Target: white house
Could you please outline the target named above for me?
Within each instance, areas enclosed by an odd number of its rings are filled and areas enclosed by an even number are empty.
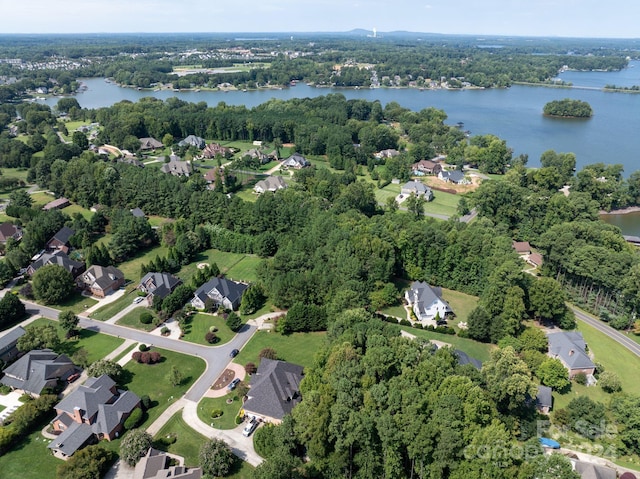
[[[436,315],[443,319],[449,314],[453,312],[448,303],[441,297],[442,293],[441,288],[431,286],[425,282],[419,282],[417,281],[412,283],[410,289],[405,292],[405,299],[411,307],[418,321],[424,323],[435,320]]]

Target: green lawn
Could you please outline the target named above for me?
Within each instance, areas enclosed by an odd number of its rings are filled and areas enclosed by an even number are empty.
[[[132,303],[134,299],[138,296],[136,287],[137,282],[126,287],[125,294],[116,300],[101,307],[89,315],[92,319],[96,319],[102,321],[108,320],[116,314]]]
[[[396,184],[390,183],[381,189],[376,186],[374,191],[375,193],[376,200],[383,205],[386,205],[388,198],[396,198],[400,194],[401,190],[401,184]]]
[[[145,311],[149,312],[152,316],[157,317],[156,312],[149,308],[141,306],[135,308],[123,317],[116,322],[116,324],[133,328],[148,332],[152,331],[156,327],[153,323],[149,324],[145,324],[141,323],[139,319],[141,313]]]
[[[451,344],[457,349],[464,351],[472,357],[484,362],[489,359],[492,346],[488,344],[478,342],[473,340],[452,335],[448,335],[425,330],[421,330],[406,326],[399,326],[404,330],[413,335],[429,340],[433,339]]]
[[[191,321],[183,327],[183,331],[184,335],[182,339],[191,342],[204,345],[210,345],[205,339],[205,335],[211,326],[214,326],[219,330],[215,333],[220,340],[214,346],[221,345],[229,341],[235,336],[234,332],[230,330],[222,316],[216,316],[206,313],[198,313],[190,317]]]
[[[115,357],[113,359],[114,363],[119,361],[127,355],[132,352],[132,350],[138,346],[138,343],[135,342],[132,344],[119,354]]]
[[[149,262],[159,256],[166,256],[168,253],[168,248],[164,246],[157,246],[138,252],[133,258],[116,266],[124,273],[126,279],[138,283],[141,277],[140,272],[141,265]]]
[[[31,197],[33,201],[34,206],[42,206],[54,200],[56,198],[52,195],[48,194],[44,192],[39,192],[31,194]]]
[[[57,466],[63,464],[62,460],[55,458],[47,448],[51,440],[43,438],[39,428],[17,444],[10,452],[0,456],[0,477],[3,479],[55,479]]]
[[[133,361],[128,362],[124,370],[131,374],[125,381],[125,387],[140,396],[149,395],[153,406],[148,412],[146,419],[141,427],[147,427],[175,400],[181,397],[205,370],[205,363],[202,359],[154,347],[164,358],[162,362],[154,365],[141,364]],[[176,366],[183,376],[184,380],[180,386],[173,386],[167,378],[172,366]]]
[[[203,398],[198,405],[198,416],[204,423],[208,424],[217,429],[227,430],[236,428],[235,418],[243,405],[236,394],[233,392],[219,398]],[[211,418],[211,412],[215,409],[219,409],[223,411],[223,415],[216,419]],[[233,400],[232,404],[227,404],[226,401],[232,398]]]
[[[245,346],[234,360],[236,364],[244,365],[249,362],[259,363],[259,352],[263,349],[267,347],[274,349],[277,353],[278,359],[283,360],[306,367],[312,366],[315,354],[325,343],[326,332],[300,333],[294,333],[290,335],[283,335],[273,332],[261,331],[257,331],[252,338]]]
[[[434,196],[433,200],[425,204],[425,212],[444,215],[451,216],[457,213],[457,206],[461,196],[434,190],[433,192]]]
[[[0,412],[2,412],[5,408],[5,406],[0,405]]]
[[[403,305],[398,305],[394,306],[390,306],[382,309],[381,313],[392,316],[402,319],[406,319],[407,317],[407,313]]]
[[[71,204],[71,205],[67,207],[62,209],[63,212],[71,217],[76,213],[80,213],[86,220],[90,220],[94,213],[87,209],[79,205],[75,204]]]
[[[206,437],[200,434],[187,425],[182,417],[182,411],[179,411],[161,428],[154,438],[156,442],[155,447],[167,452],[181,456],[185,459],[185,465],[189,467],[198,467],[199,463],[198,456],[201,445],[208,440]],[[158,440],[169,435],[176,437],[176,442],[167,447],[161,443],[157,443]]]
[[[103,358],[121,345],[125,340],[108,335],[97,333],[98,332],[82,329],[80,330],[77,338],[70,340],[64,339],[65,333],[59,328],[58,331],[60,337],[63,341],[59,352],[72,356],[79,348],[84,348],[88,353],[88,360],[90,363]],[[27,326],[27,329],[34,325],[53,324],[57,326],[59,322],[44,318],[39,318]]]
[[[97,300],[90,297],[83,296],[79,293],[75,293],[62,303],[47,305],[50,307],[61,310],[70,310],[77,314],[82,313],[86,309],[96,304],[97,304]]]
[[[197,270],[197,265],[201,263],[216,263],[221,272],[231,279],[247,281],[254,281],[257,279],[255,270],[261,259],[256,256],[236,253],[228,253],[215,249],[211,249],[198,254],[192,263],[181,268],[177,275],[186,283],[188,283]]]
[[[443,288],[442,293],[443,299],[447,301],[456,315],[454,320],[449,322],[449,326],[456,326],[460,322],[466,322],[470,312],[478,305],[478,297],[470,295],[460,292]]]
[[[162,225],[163,223],[172,221],[171,219],[159,216],[153,216],[153,215],[148,217],[149,224],[153,227]]]
[[[256,202],[258,196],[254,193],[253,188],[254,187],[249,187],[251,188],[246,188],[234,193],[234,195],[246,202],[252,202],[250,203]]]

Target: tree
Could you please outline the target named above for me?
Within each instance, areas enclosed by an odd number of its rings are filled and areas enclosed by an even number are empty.
[[[263,348],[259,353],[259,358],[265,358],[275,360],[277,359],[277,353],[274,349],[270,348]]]
[[[60,313],[58,317],[59,325],[68,335],[75,330],[79,322],[79,318],[75,315],[73,311],[68,310]]]
[[[621,381],[616,373],[612,371],[605,371],[599,375],[598,379],[598,383],[605,392],[610,393],[617,392],[622,389]]]
[[[242,322],[241,318],[233,311],[229,313],[229,314],[226,321],[227,326],[234,332],[237,332],[242,326]]]
[[[542,363],[537,369],[536,374],[544,385],[548,386],[557,391],[564,391],[570,384],[568,377],[568,372],[567,370],[558,359],[553,358],[549,358]]]
[[[554,278],[543,277],[534,282],[529,290],[530,307],[537,319],[559,322],[566,312],[565,297],[561,286]]]
[[[115,362],[110,360],[103,359],[97,361],[93,363],[87,368],[87,372],[88,376],[93,377],[98,377],[105,374],[111,377],[115,382],[119,382],[122,378],[123,370],[122,366]]]
[[[123,436],[120,448],[120,456],[129,466],[134,467],[137,463],[147,452],[152,445],[152,436],[143,429],[133,429]]]
[[[548,341],[547,337],[541,329],[531,327],[527,327],[519,337],[520,344],[523,351],[531,350],[532,351],[547,352],[548,348]]]
[[[0,300],[0,325],[3,329],[25,317],[26,313],[26,309],[24,305],[16,295],[9,292]]]
[[[408,212],[412,215],[417,219],[424,215],[424,207],[425,203],[423,195],[417,195],[412,192],[407,198],[405,202],[407,207]]]
[[[17,207],[31,208],[32,204],[33,204],[33,200],[30,194],[24,189],[19,189],[21,190],[16,190],[12,192],[9,198],[9,205]]]
[[[522,477],[541,479],[580,479],[581,475],[577,472],[573,470],[573,467],[569,459],[560,454],[553,453],[549,455],[538,455],[530,461],[531,474]]]
[[[241,302],[240,311],[243,314],[247,315],[252,314],[263,306],[265,299],[264,291],[261,285],[257,284],[253,284],[243,293]]]
[[[50,349],[55,350],[59,348],[61,343],[56,327],[50,323],[38,326],[33,325],[25,329],[26,333],[18,339],[17,348],[21,351],[28,351],[38,349]]]
[[[87,149],[89,146],[89,142],[86,136],[83,132],[77,131],[75,131],[72,136],[72,142],[77,146],[83,151]]]
[[[168,378],[171,385],[175,387],[179,386],[183,382],[184,378],[183,374],[180,371],[174,364],[171,368]]]
[[[166,133],[162,138],[162,144],[167,148],[174,144],[174,136],[169,133]]]
[[[568,416],[569,422],[572,428],[581,435],[592,439],[600,435],[605,432],[601,426],[605,413],[605,408],[603,404],[592,400],[586,396],[580,396],[571,400],[567,406]]]
[[[470,337],[478,341],[489,342],[490,338],[491,320],[490,316],[483,307],[479,306],[471,311],[468,317],[467,324],[467,330]]]
[[[88,356],[88,352],[85,348],[81,347],[74,353],[72,357],[72,361],[77,365],[83,368],[85,368],[89,365]]]
[[[199,463],[202,468],[205,475],[215,477],[222,477],[228,475],[236,460],[229,446],[223,441],[219,439],[213,439],[204,443],[201,447],[199,453]]]
[[[536,388],[531,378],[531,374],[526,364],[517,355],[512,346],[492,351],[490,360],[485,363],[482,369],[482,374],[485,379],[489,393],[492,399],[496,401],[498,408],[504,411],[514,411],[526,404],[527,398],[536,396]]]
[[[90,445],[78,451],[70,458],[57,467],[56,479],[91,479],[104,476],[115,459],[115,454],[99,445]]]
[[[75,286],[72,274],[62,267],[55,264],[40,267],[34,274],[32,279],[33,291],[36,299],[46,304],[52,304],[61,303],[71,295],[74,291]]]

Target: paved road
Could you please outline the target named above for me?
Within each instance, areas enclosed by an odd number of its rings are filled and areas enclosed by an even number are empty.
[[[569,305],[570,308],[574,313],[577,319],[586,323],[595,328],[628,349],[633,353],[640,357],[640,345],[619,331],[614,329],[601,321],[590,316],[573,306]]]
[[[256,330],[256,326],[244,325],[237,335],[229,342],[220,346],[205,346],[160,336],[152,335],[146,332],[126,327],[94,320],[80,315],[79,326],[86,329],[139,342],[190,355],[200,357],[206,362],[206,370],[195,382],[185,395],[186,399],[198,402],[214,382],[217,377],[222,373],[231,359],[229,355],[233,349],[241,349],[252,336]],[[59,312],[55,309],[29,302],[25,302],[27,310],[30,314],[39,314],[50,319],[57,319]]]

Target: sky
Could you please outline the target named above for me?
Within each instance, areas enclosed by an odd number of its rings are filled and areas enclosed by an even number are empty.
[[[316,0],[41,0],[0,0],[0,33],[189,32],[342,32],[358,28],[375,29],[379,32],[399,30],[430,33],[492,35],[629,38],[640,38],[640,1],[636,0]]]

